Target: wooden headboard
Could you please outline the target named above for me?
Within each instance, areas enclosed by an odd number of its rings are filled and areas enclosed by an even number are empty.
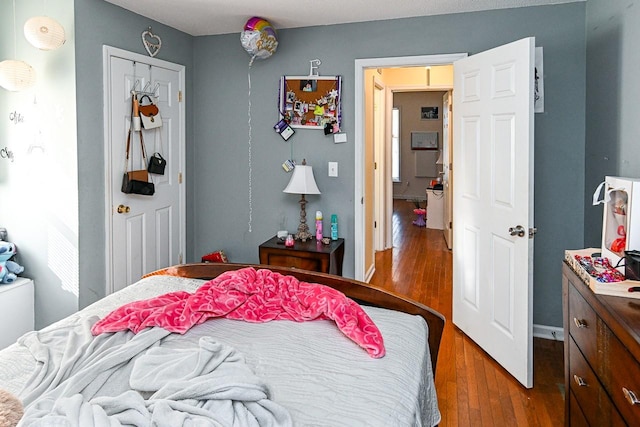
[[[444,317],[438,312],[422,304],[366,283],[338,276],[298,269],[266,265],[223,263],[193,263],[173,266],[150,273],[145,276],[160,275],[167,275],[208,280],[216,277],[224,272],[248,267],[268,269],[286,275],[291,275],[302,281],[310,283],[319,283],[336,289],[360,303],[394,310],[423,317],[428,325],[428,340],[434,377],[439,349],[445,322]]]

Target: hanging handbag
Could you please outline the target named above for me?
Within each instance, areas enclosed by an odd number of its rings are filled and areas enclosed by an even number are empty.
[[[166,164],[166,160],[162,157],[160,153],[156,152],[150,157],[148,167],[148,172],[160,175],[164,175],[164,172]]]
[[[131,136],[132,131],[130,128],[127,138],[125,164],[125,169],[121,189],[122,192],[128,194],[135,194],[151,196],[155,193],[155,188],[154,183],[149,180],[148,170],[138,170],[128,171]],[[143,161],[146,163],[146,155],[143,140],[142,133],[139,133]]]
[[[157,106],[156,106],[148,95],[144,95],[139,101],[138,111],[139,111],[142,127],[147,130],[150,129],[154,129],[162,126],[162,119]],[[142,103],[145,98],[149,101],[150,104],[142,105]]]

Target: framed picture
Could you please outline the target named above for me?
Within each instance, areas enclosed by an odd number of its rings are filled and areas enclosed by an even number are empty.
[[[279,102],[279,120],[284,120],[293,128],[299,128],[325,130],[330,129],[339,131],[341,124],[341,92],[342,80],[341,76],[282,76],[280,81]]]
[[[438,150],[438,132],[433,132],[411,131],[411,150]]]
[[[421,107],[421,120],[437,120],[439,117],[439,110],[437,106],[427,106],[425,107]]]

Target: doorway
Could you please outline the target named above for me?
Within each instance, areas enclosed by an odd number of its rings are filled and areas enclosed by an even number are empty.
[[[381,68],[422,67],[423,71],[427,66],[448,65],[459,59],[467,57],[467,53],[458,53],[454,54],[430,55],[407,57],[364,59],[355,60],[355,91],[356,95],[355,121],[356,125],[355,132],[355,204],[354,208],[355,226],[355,280],[368,281],[375,271],[375,259],[371,256],[374,245],[373,234],[369,228],[366,218],[371,214],[369,210],[373,208],[373,200],[366,196],[371,194],[372,183],[368,182],[368,177],[373,177],[372,173],[366,172],[371,168],[373,163],[367,160],[367,145],[365,141],[366,126],[370,123],[365,108],[366,103],[364,97],[359,95],[365,93],[365,71]],[[385,196],[388,220],[387,224],[391,224],[390,218],[391,214],[392,195],[390,190]],[[390,147],[386,151],[388,159],[390,156]],[[388,181],[391,188],[390,174]],[[406,87],[407,91],[413,88]],[[387,91],[391,90],[388,85]]]

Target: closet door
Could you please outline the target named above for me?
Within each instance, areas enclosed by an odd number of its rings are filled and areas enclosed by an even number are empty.
[[[181,83],[181,71],[174,69],[115,56],[110,56],[109,91],[110,136],[108,157],[110,178],[110,232],[108,239],[110,247],[110,284],[107,289],[107,294],[119,290],[137,281],[146,273],[182,262],[185,242],[184,182],[182,178],[182,166],[184,162],[184,120],[183,107],[180,101]],[[133,93],[140,97],[140,92],[149,93],[159,107],[163,125],[158,129],[134,131],[131,139],[129,170],[146,169],[149,157],[156,151],[168,161],[163,175],[149,174],[155,186],[155,194],[151,196],[121,193],[121,186],[125,165],[126,140],[131,120],[131,98]],[[146,162],[142,157],[140,136],[142,136],[147,157]]]

